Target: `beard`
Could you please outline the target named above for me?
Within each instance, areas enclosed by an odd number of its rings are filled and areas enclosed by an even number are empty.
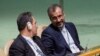
[[[63,20],[61,21],[56,23],[56,26],[60,28],[62,28],[64,26],[64,22],[66,21]]]
[[[64,24],[65,23],[58,23],[57,26],[58,28],[62,28]]]

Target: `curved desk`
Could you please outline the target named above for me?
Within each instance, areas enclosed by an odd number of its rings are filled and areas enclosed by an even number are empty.
[[[81,54],[78,56],[91,56],[96,55],[100,55],[100,48],[96,48],[98,49],[91,50]]]

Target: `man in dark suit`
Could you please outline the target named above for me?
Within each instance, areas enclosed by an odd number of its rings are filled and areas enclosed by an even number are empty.
[[[47,56],[44,54],[46,54],[45,50],[41,42],[39,37],[35,35],[37,35],[37,29],[36,22],[34,18],[31,13],[32,12],[25,12],[21,14],[20,14],[17,20],[18,29],[20,33],[14,41],[11,46],[9,50],[9,56]]]
[[[84,49],[81,47],[77,31],[74,24],[70,22],[65,22],[63,10],[61,6],[57,4],[54,4],[50,6],[47,11],[48,13],[48,15],[51,21],[51,24],[43,31],[41,37],[42,35],[42,41],[45,47],[48,54],[48,55],[53,56],[63,56],[67,55],[72,56],[70,55],[74,56],[76,55],[72,55],[80,52],[82,52],[80,51]]]

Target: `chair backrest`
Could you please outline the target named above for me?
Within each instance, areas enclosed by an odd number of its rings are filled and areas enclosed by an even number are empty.
[[[7,42],[4,47],[4,52],[6,56],[8,56],[9,49],[14,40],[11,40]]]
[[[47,26],[38,26],[37,33],[38,36],[41,37],[41,34],[43,31]]]
[[[6,56],[3,50],[3,49],[0,48],[0,56]]]

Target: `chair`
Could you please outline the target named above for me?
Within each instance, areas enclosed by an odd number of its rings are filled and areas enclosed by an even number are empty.
[[[4,47],[4,52],[6,56],[8,56],[9,49],[14,40],[11,40],[7,42]]]
[[[6,56],[3,50],[3,49],[0,48],[0,56]]]
[[[37,32],[37,36],[41,37],[41,34],[43,31],[47,26],[38,26]]]

